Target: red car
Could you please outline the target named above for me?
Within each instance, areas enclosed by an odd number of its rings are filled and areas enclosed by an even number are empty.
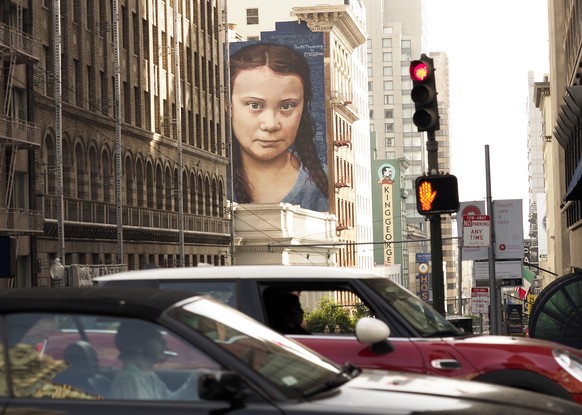
[[[566,399],[582,404],[582,351],[556,343],[520,337],[479,335],[464,333],[429,306],[407,290],[379,274],[347,268],[302,266],[231,266],[227,267],[211,267],[156,269],[132,271],[94,279],[98,285],[151,287],[192,291],[211,295],[268,325],[272,320],[267,306],[274,295],[284,292],[299,292],[303,306],[307,313],[314,311],[323,298],[333,307],[348,307],[351,313],[369,317],[360,321],[353,330],[348,328],[346,333],[337,333],[342,327],[321,327],[310,335],[291,335],[298,341],[340,364],[348,362],[362,368],[395,370],[473,380],[531,390]]]

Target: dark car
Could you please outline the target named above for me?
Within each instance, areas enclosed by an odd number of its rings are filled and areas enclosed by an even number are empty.
[[[207,296],[194,296],[190,293],[164,290],[89,287],[85,288],[34,288],[0,291],[0,315],[3,353],[0,358],[0,401],[4,414],[111,414],[243,414],[417,414],[572,414],[580,408],[576,404],[530,392],[480,383],[384,371],[362,371],[351,366],[340,367],[294,341],[275,332],[245,315]],[[142,387],[155,383],[155,396],[139,393],[121,396],[120,391],[129,391],[134,383]],[[158,362],[152,367],[142,367],[138,362]],[[127,373],[139,375],[127,379]]]
[[[286,292],[300,293],[302,305],[308,315],[325,303],[334,309],[347,308],[351,315],[374,317],[389,326],[391,352],[386,348],[362,343],[386,342],[386,329],[380,327],[375,333],[368,331],[364,339],[356,337],[354,327],[346,327],[336,323],[312,328],[311,335],[289,335],[303,344],[341,365],[347,362],[362,368],[392,370],[473,380],[530,390],[582,403],[582,351],[561,344],[523,337],[474,335],[460,330],[420,299],[389,279],[376,273],[345,268],[302,266],[239,266],[180,268],[134,271],[96,278],[96,284],[111,286],[136,286],[184,290],[209,294],[238,309],[264,324],[273,325],[270,304],[277,303],[276,296]]]

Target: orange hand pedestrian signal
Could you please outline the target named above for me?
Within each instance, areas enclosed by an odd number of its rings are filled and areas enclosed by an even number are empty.
[[[420,185],[418,192],[419,201],[423,211],[430,211],[434,200],[436,196],[437,192],[432,190],[432,186],[430,182],[424,180]]]
[[[453,213],[459,210],[458,184],[456,176],[448,174],[443,174],[439,175],[433,175],[421,176],[416,179],[416,197],[417,209],[419,213],[425,215],[447,213]]]

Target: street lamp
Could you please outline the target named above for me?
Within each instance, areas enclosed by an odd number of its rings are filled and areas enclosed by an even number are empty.
[[[50,268],[51,286],[56,287],[62,286],[62,282],[65,274],[65,267],[61,264],[60,258],[56,257],[52,262]]]

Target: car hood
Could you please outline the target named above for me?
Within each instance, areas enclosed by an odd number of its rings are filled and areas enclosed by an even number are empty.
[[[471,381],[461,381],[445,378],[396,372],[376,371],[365,370],[356,378],[340,387],[341,392],[324,399],[317,400],[311,404],[338,406],[338,414],[350,407],[361,408],[361,414],[382,410],[384,414],[427,413],[468,414],[477,411],[480,415],[506,413],[510,408],[512,414],[555,414],[574,413],[580,410],[580,405],[523,390]]]

